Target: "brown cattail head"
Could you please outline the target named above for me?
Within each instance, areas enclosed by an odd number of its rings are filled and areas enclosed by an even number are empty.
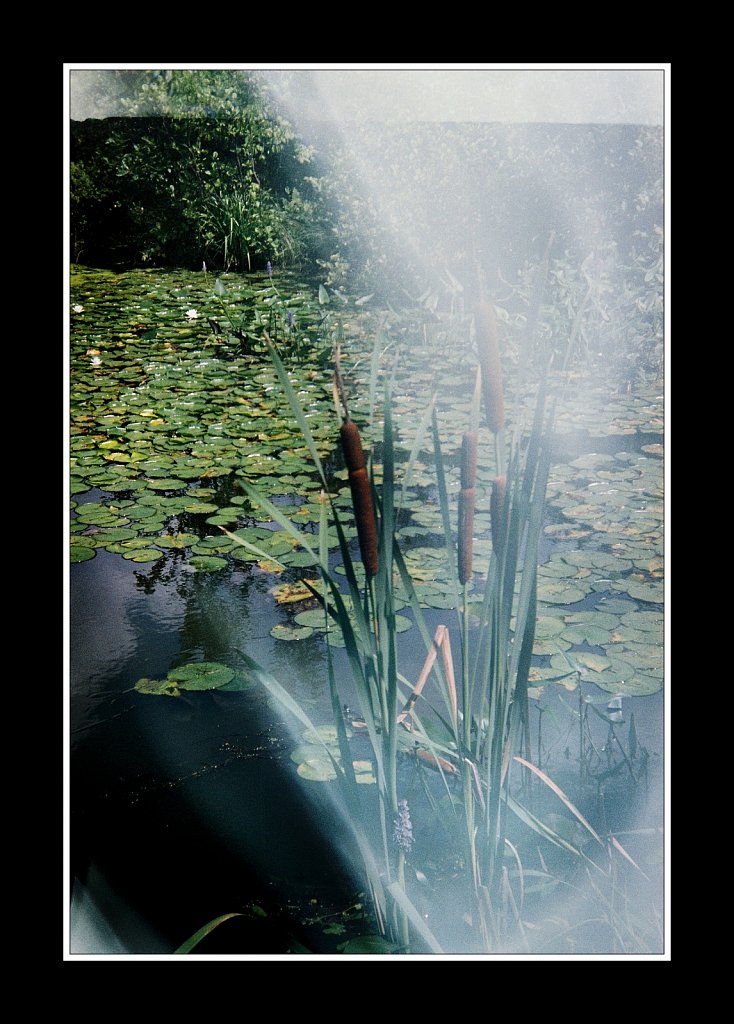
[[[474,488],[476,481],[477,453],[478,435],[476,431],[470,431],[463,434],[462,443],[461,484],[461,489]]]
[[[356,424],[352,420],[348,420],[340,427],[341,442],[346,465],[349,472],[356,471],[360,469],[364,469],[366,465],[359,430]]]
[[[459,580],[462,585],[468,582],[472,577],[473,537],[473,529],[476,493],[474,488],[461,489],[459,496],[458,517],[458,568]]]
[[[347,420],[340,429],[342,447],[349,474],[349,480],[362,560],[367,576],[374,577],[378,571],[378,547],[377,534],[371,487],[365,467],[365,462],[359,430],[352,420]]]
[[[488,303],[481,303],[477,310],[475,318],[477,351],[482,373],[483,388],[488,425],[493,432],[497,433],[504,428],[505,416],[501,363],[499,352],[496,317],[493,306]]]
[[[491,513],[491,529],[493,548],[498,557],[501,558],[504,549],[506,532],[505,519],[506,476],[502,475],[495,478],[493,482],[490,507]]]

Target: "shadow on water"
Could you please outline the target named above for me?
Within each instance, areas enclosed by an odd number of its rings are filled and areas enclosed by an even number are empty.
[[[223,931],[239,952],[285,952],[290,937],[303,932],[301,908],[350,898],[353,889],[335,851],[348,848],[349,839],[325,791],[310,790],[306,802],[288,756],[292,743],[286,727],[274,719],[260,690],[230,693],[190,692],[178,699],[150,697],[131,690],[139,676],[164,676],[170,665],[195,658],[231,660],[236,645],[262,649],[262,623],[259,638],[251,637],[241,593],[207,577],[188,576],[144,594],[137,588],[135,567],[103,552],[96,560],[75,569],[71,602],[73,720],[71,793],[72,873],[76,881],[72,927],[72,952],[170,952],[203,924],[220,914],[259,906],[267,911],[267,919],[250,911]],[[322,673],[317,658],[303,662],[298,648],[287,647],[278,654],[278,670],[302,679],[313,702]],[[281,908],[296,907],[292,916]]]

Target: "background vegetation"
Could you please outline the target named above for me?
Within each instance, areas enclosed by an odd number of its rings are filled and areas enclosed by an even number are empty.
[[[332,288],[366,291],[394,304],[420,300],[429,315],[472,307],[482,287],[518,321],[532,320],[535,271],[549,259],[547,306],[567,329],[565,313],[585,302],[580,351],[625,361],[631,370],[659,370],[662,358],[662,130],[634,125],[411,123],[298,124],[298,130],[286,119],[267,82],[243,71],[177,71],[106,72],[105,86],[124,115],[72,123],[71,204],[72,260],[90,265],[119,267],[157,265],[244,271],[298,266]],[[554,333],[554,324],[541,316],[540,327]]]

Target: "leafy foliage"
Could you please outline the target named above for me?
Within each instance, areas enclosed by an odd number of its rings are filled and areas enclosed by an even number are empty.
[[[303,255],[302,226],[315,215],[302,174],[312,155],[295,138],[292,127],[272,110],[251,76],[239,71],[148,71],[136,78],[133,97],[125,101],[129,117],[86,122],[75,126],[72,159],[72,211],[75,259],[149,263],[200,264],[203,259],[230,268],[263,268],[268,261],[282,263]]]

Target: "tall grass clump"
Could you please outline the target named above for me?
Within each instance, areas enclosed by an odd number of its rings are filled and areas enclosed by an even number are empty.
[[[308,585],[323,608],[326,623],[341,630],[358,709],[357,723],[368,736],[377,787],[377,800],[357,785],[343,711],[344,704],[327,643],[329,689],[340,754],[338,761],[326,745],[361,858],[373,905],[376,927],[394,952],[442,952],[442,945],[414,904],[415,879],[425,874],[415,862],[414,843],[425,824],[406,798],[403,759],[408,753],[435,770],[434,784],[427,787],[429,802],[461,854],[460,917],[468,931],[467,949],[477,952],[527,948],[522,913],[524,870],[519,852],[507,833],[510,816],[575,858],[584,854],[537,817],[520,797],[530,778],[553,794],[600,845],[602,840],[552,781],[519,751],[528,726],[528,680],[536,622],[538,545],[543,522],[553,416],[541,381],[532,426],[526,430],[518,420],[505,443],[505,408],[494,309],[485,302],[476,310],[475,329],[478,368],[461,449],[458,536],[454,543],[444,459],[435,411],[432,415],[436,478],[445,530],[449,573],[455,582],[458,623],[453,649],[459,651],[458,665],[453,664],[451,630],[442,623],[431,636],[396,535],[395,447],[389,382],[384,393],[381,479],[349,410],[337,358],[336,388],[343,414],[337,433],[347,468],[363,575],[349,541],[306,419],[277,350],[268,348],[286,397],[312,455],[323,489],[318,549],[279,510],[247,484],[247,494],[319,560],[320,585]],[[474,516],[485,495],[477,489],[477,469],[482,431],[482,403],[487,426],[494,434],[494,477],[491,488],[491,555],[478,566],[474,554]],[[403,675],[396,619],[396,585],[407,597],[425,646],[425,663],[416,681]],[[283,707],[320,737],[305,711],[271,675],[246,656],[249,669]],[[330,566],[326,532],[332,523],[338,538],[347,592]],[[373,358],[370,394],[375,394],[378,360]],[[409,464],[415,459],[423,438],[419,430]]]

